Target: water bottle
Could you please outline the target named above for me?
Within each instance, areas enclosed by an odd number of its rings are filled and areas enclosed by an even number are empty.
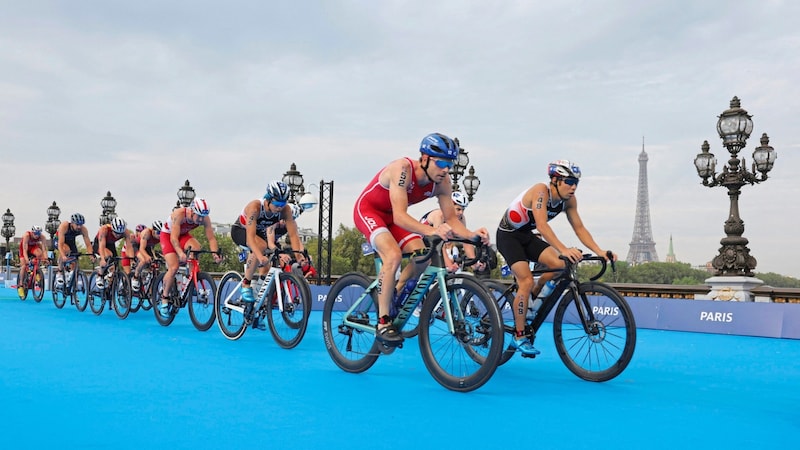
[[[403,288],[396,298],[392,305],[390,315],[394,318],[397,314],[397,309],[402,306],[416,286],[418,280],[413,278],[408,280],[405,284]]]
[[[549,280],[541,290],[537,298],[542,299],[543,299],[550,295],[555,287],[556,285],[555,281],[553,280]]]
[[[188,269],[186,266],[180,266],[177,271],[175,278],[179,292],[183,291],[187,283]]]
[[[537,297],[536,299],[529,298],[528,305],[528,310],[526,316],[527,319],[533,319],[536,315],[543,302],[541,298]]]

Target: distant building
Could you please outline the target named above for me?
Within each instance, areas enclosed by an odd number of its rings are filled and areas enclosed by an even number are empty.
[[[674,253],[673,246],[673,242],[672,235],[670,235],[669,246],[668,253],[666,257],[666,262],[669,263],[673,263],[677,262],[677,259]]]

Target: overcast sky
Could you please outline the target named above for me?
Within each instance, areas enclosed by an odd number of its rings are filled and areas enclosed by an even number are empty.
[[[748,165],[764,131],[779,156],[768,181],[742,189],[740,209],[756,270],[800,277],[797,237],[799,184],[790,177],[800,166],[800,86],[800,2],[764,0],[648,1],[256,1],[0,1],[0,146],[3,187],[0,208],[14,212],[18,233],[46,220],[46,208],[56,200],[65,221],[76,210],[86,215],[91,234],[96,231],[102,196],[109,190],[118,202],[117,213],[132,225],[167,216],[185,179],[211,204],[213,221],[231,222],[248,200],[261,196],[268,180],[279,179],[294,161],[311,191],[323,180],[334,180],[334,223],[352,226],[352,207],[357,194],[381,167],[400,156],[418,156],[419,141],[430,131],[459,137],[482,184],[467,211],[468,225],[495,230],[503,211],[517,192],[544,180],[547,162],[566,157],[580,165],[584,174],[577,194],[582,218],[599,243],[626,258],[632,237],[642,139],[649,157],[649,196],[652,230],[659,258],[665,260],[671,235],[677,260],[700,266],[717,255],[730,207],[726,189],[703,187],[692,162],[706,139],[721,166],[730,158],[715,130],[717,118],[737,95],[754,120],[754,132],[742,153]],[[563,241],[580,247],[564,217],[552,221]],[[300,218],[300,226],[317,229],[316,210]],[[417,216],[436,206],[433,201],[411,208]]]

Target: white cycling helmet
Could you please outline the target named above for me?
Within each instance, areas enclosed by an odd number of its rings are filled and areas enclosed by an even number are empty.
[[[452,201],[453,201],[455,205],[462,206],[460,207],[465,208],[469,205],[469,201],[466,195],[458,191],[454,191],[451,195]]]
[[[208,216],[210,212],[210,209],[208,205],[206,200],[202,198],[198,198],[193,201],[192,207],[192,211],[199,216],[204,217]]]
[[[125,232],[126,228],[126,221],[121,218],[117,217],[113,219],[112,219],[110,223],[112,231],[117,234],[122,234]]]

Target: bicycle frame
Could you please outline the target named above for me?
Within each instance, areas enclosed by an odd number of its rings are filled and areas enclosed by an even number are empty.
[[[241,281],[237,283],[234,289],[228,295],[225,299],[223,304],[227,307],[244,315],[246,307],[252,307],[252,311],[258,311],[266,301],[268,295],[274,287],[278,297],[277,302],[280,313],[284,313],[283,289],[278,289],[276,284],[279,279],[279,274],[284,271],[277,266],[279,254],[288,254],[288,251],[279,250],[274,252],[272,257],[271,266],[266,275],[259,289],[256,300],[253,304],[244,306],[236,305],[230,303],[231,296],[241,288]]]

